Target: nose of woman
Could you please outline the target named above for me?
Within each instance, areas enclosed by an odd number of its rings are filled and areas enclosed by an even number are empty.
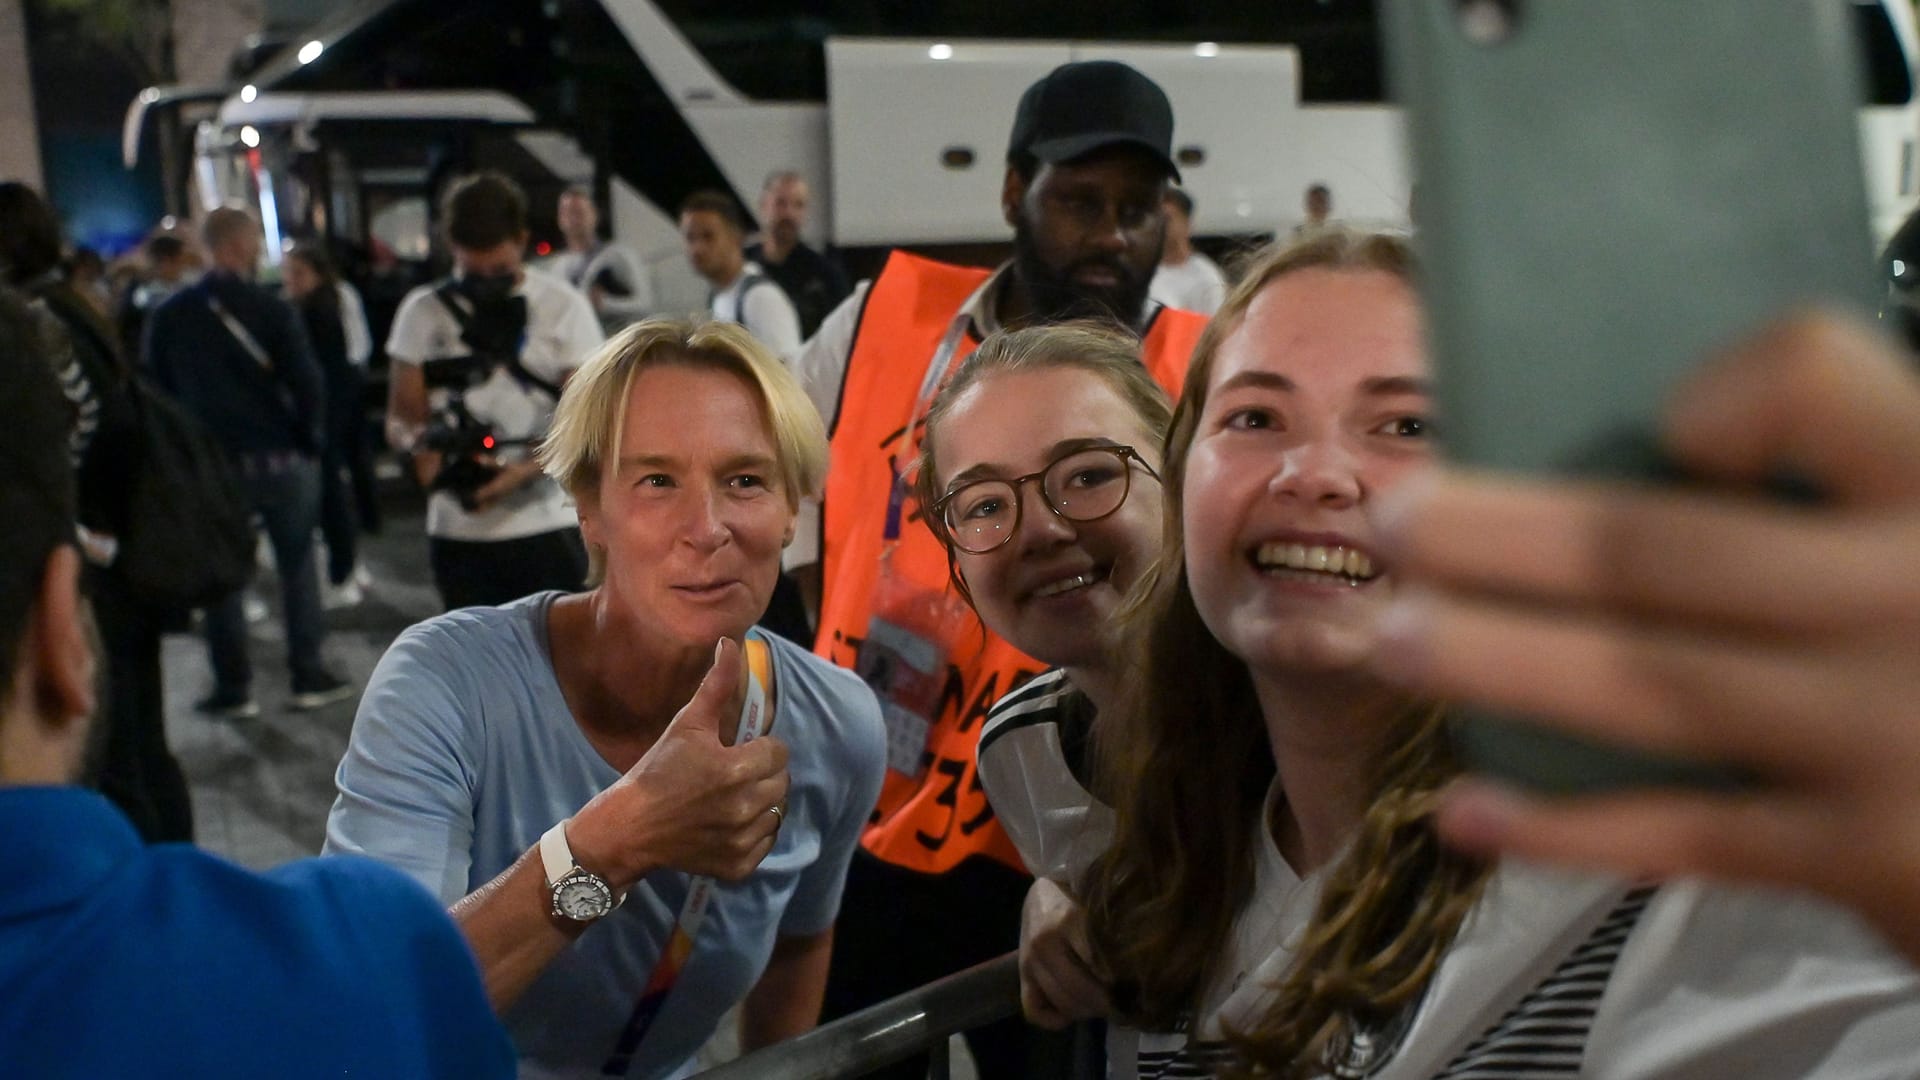
[[[1019,534],[1015,539],[1016,546],[1023,552],[1047,550],[1072,541],[1078,536],[1073,522],[1057,512],[1047,503],[1039,481],[1023,485],[1018,497],[1023,500],[1020,516]]]
[[[1292,446],[1283,451],[1268,485],[1269,494],[1301,503],[1334,508],[1356,505],[1364,493],[1357,456],[1338,439],[1319,439]]]
[[[709,486],[690,493],[687,513],[681,524],[682,538],[697,550],[709,552],[724,546],[731,539],[732,529],[726,518],[726,491]]]

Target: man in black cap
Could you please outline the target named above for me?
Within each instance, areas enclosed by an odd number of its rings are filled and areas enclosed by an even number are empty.
[[[890,752],[888,780],[848,876],[826,1006],[827,1016],[840,1015],[1016,947],[1021,903],[1031,879],[984,797],[974,766],[980,724],[993,701],[1038,672],[1039,666],[984,629],[950,591],[945,553],[906,503],[900,475],[917,455],[917,433],[935,389],[991,331],[1082,318],[1109,318],[1141,336],[1145,366],[1175,394],[1204,319],[1151,302],[1147,293],[1165,242],[1164,195],[1178,172],[1171,155],[1173,116],[1167,96],[1151,79],[1123,63],[1095,61],[1062,65],[1024,92],[1014,118],[1001,194],[1003,215],[1014,231],[1013,258],[992,271],[946,265],[895,251],[877,278],[861,285],[825,322],[794,364],[831,432],[831,467],[817,525],[804,524],[787,557],[820,610],[816,651],[864,674],[886,705]],[[982,1076],[1045,1075],[1057,1069],[1031,1057],[1028,1034],[1013,1022],[969,1037]],[[938,703],[925,702],[915,688],[943,686]]]

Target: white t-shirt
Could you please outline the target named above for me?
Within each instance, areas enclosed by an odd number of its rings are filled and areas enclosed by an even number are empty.
[[[1357,1073],[1376,1080],[1577,1076],[1589,1080],[1885,1078],[1920,1076],[1920,977],[1850,914],[1812,898],[1683,880],[1662,885],[1639,905],[1619,880],[1507,862],[1495,873],[1409,1022],[1391,1026],[1372,1068]],[[1183,1070],[1220,1064],[1222,1020],[1244,1029],[1259,1016],[1319,898],[1320,875],[1299,879],[1261,828],[1254,896],[1234,929],[1232,961],[1203,999],[1197,1044],[1182,1034],[1144,1033],[1116,1026],[1109,1034],[1110,1077],[1201,1074]]]
[[[558,385],[603,342],[600,326],[584,296],[558,278],[529,266],[515,294],[527,299],[528,323],[520,358],[522,366],[539,378]],[[428,505],[427,532],[430,537],[466,541],[505,541],[575,526],[578,522],[570,499],[558,485],[542,475],[481,512],[468,512],[450,492],[433,492]],[[428,360],[466,355],[470,350],[462,343],[460,325],[435,293],[437,283],[415,288],[399,307],[386,348],[393,362],[419,365]],[[529,386],[501,367],[483,382],[465,391],[465,405],[477,420],[493,425],[500,438],[511,440],[536,438],[546,433],[556,401],[543,390]],[[525,460],[531,454],[528,445],[504,446],[499,455],[505,461]],[[445,391],[435,390],[431,396],[436,410],[445,402]]]
[[[628,293],[624,296],[603,293],[599,313],[603,326],[610,332],[652,314],[658,306],[651,276],[639,259],[623,245],[609,242],[600,244],[587,252],[565,251],[544,261],[540,268],[566,281],[585,295],[593,283],[607,275]]]
[[[997,817],[1031,872],[1076,888],[1091,864],[1112,844],[1114,812],[1089,793],[1081,782],[1094,711],[1090,702],[1072,685],[1064,670],[1055,667],[995,701],[982,728],[977,750],[978,776]]]
[[[1224,275],[1216,263],[1196,250],[1183,262],[1177,265],[1164,263],[1159,266],[1150,284],[1149,296],[1168,307],[1210,315],[1217,311],[1225,297],[1226,283]]]
[[[749,262],[732,284],[714,293],[710,307],[713,319],[741,324],[759,341],[790,364],[802,348],[798,313],[784,290],[756,264]]]
[[[371,333],[361,296],[352,285],[340,280],[336,285],[340,314],[347,351],[347,358],[351,364],[364,369],[369,364],[373,349]]]

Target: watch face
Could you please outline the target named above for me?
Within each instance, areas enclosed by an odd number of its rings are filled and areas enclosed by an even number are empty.
[[[555,914],[577,921],[587,921],[597,919],[609,913],[614,907],[611,889],[601,878],[577,869],[552,886],[553,908]]]

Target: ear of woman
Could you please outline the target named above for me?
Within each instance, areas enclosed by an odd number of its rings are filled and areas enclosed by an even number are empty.
[[[49,556],[39,580],[39,590],[9,680],[9,700],[0,706],[0,784],[66,784],[74,781],[79,774],[88,744],[88,733],[96,702],[96,662],[79,582],[80,555],[71,545],[60,545]]]

